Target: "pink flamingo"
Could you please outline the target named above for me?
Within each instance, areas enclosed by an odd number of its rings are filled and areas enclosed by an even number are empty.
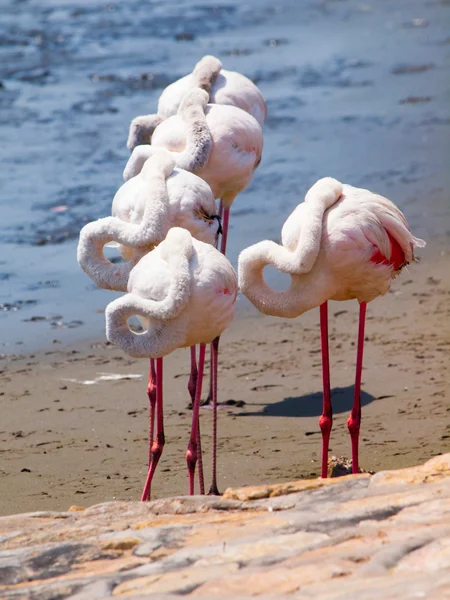
[[[399,274],[403,267],[414,260],[414,247],[425,247],[425,242],[413,236],[401,211],[390,200],[369,191],[343,184],[332,178],[323,178],[311,187],[302,204],[298,205],[283,226],[281,246],[271,241],[263,241],[244,250],[239,256],[239,287],[257,309],[265,314],[294,318],[315,307],[320,306],[323,386],[323,413],[319,421],[322,434],[322,477],[327,477],[328,448],[332,422],[329,368],[327,300],[342,300],[358,299],[360,310],[354,400],[348,423],[352,446],[352,472],[359,472],[358,447],[361,413],[360,395],[366,304],[389,290],[393,279]],[[263,268],[270,264],[291,276],[291,286],[285,291],[279,292],[271,289],[263,279]]]
[[[126,291],[130,271],[144,255],[160,243],[172,227],[183,227],[189,230],[193,236],[207,243],[214,244],[220,229],[220,225],[213,196],[209,187],[204,181],[192,173],[175,167],[175,161],[171,153],[162,148],[152,148],[152,155],[147,161],[139,174],[123,184],[114,197],[112,205],[112,216],[99,219],[88,224],[81,229],[78,250],[78,261],[81,267],[99,287],[119,291]],[[120,264],[114,264],[103,255],[103,248],[114,243],[118,245],[125,262]]]
[[[142,257],[163,241],[171,227],[184,227],[196,238],[208,244],[214,244],[221,230],[216,210],[214,198],[208,185],[201,179],[192,173],[175,167],[175,161],[171,153],[162,148],[153,148],[151,156],[146,162],[141,172],[121,186],[114,198],[112,208],[113,216],[100,219],[88,224],[81,230],[78,248],[78,261],[81,267],[99,287],[117,291],[126,291],[130,272]],[[155,360],[151,358],[147,392],[150,404],[149,457],[150,462],[157,391]],[[118,245],[125,262],[120,264],[113,264],[104,256],[103,247],[112,243]],[[201,465],[199,461],[199,473]]]
[[[258,122],[262,126],[266,118],[267,110],[263,96],[255,84],[246,77],[239,73],[223,69],[221,61],[213,56],[206,55],[196,65],[192,73],[181,78],[168,86],[162,93],[159,99],[157,113],[137,117],[131,122],[127,144],[128,149],[132,151],[137,145],[148,144],[152,143],[152,136],[155,129],[162,121],[172,116],[176,115],[181,102],[188,91],[194,88],[204,89],[209,95],[210,103],[235,106],[252,115]]]
[[[139,261],[131,272],[128,281],[128,294],[110,303],[106,309],[106,333],[109,340],[133,357],[148,357],[156,359],[156,436],[152,445],[149,469],[142,496],[143,502],[149,498],[152,480],[164,446],[162,377],[163,371],[163,357],[177,348],[200,345],[197,383],[193,408],[191,433],[186,457],[189,476],[189,494],[194,494],[194,478],[197,459],[197,447],[199,412],[206,343],[210,343],[226,329],[233,318],[237,289],[237,278],[233,268],[225,256],[212,246],[197,240],[185,229],[173,228],[168,233],[166,239]],[[132,333],[126,320],[133,315],[137,315],[146,322],[146,331],[141,334]],[[212,388],[217,390],[217,381]]]

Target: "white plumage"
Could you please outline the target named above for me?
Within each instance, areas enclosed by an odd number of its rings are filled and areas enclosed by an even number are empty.
[[[131,356],[157,358],[163,357],[177,348],[209,343],[226,329],[232,320],[237,292],[237,277],[228,259],[212,246],[195,239],[185,229],[173,228],[169,232],[165,240],[143,258],[131,272],[128,283],[128,294],[110,303],[106,309],[107,337],[113,343],[118,345]],[[146,333],[136,334],[129,329],[127,319],[133,315],[137,315],[147,320],[148,325]]]
[[[233,71],[229,71],[222,68],[222,62],[213,56],[205,56],[197,64],[192,72],[169,85],[162,93],[158,102],[157,114],[139,116],[132,120],[130,127],[127,148],[131,151],[138,145],[151,143],[154,130],[164,119],[176,115],[182,100],[188,91],[198,87],[207,91],[210,98],[210,103],[234,106],[243,110],[253,116],[258,122],[262,126],[266,118],[267,110],[263,96],[255,84],[245,76]]]
[[[100,287],[120,291],[126,291],[130,271],[144,255],[162,241],[171,227],[183,227],[190,231],[193,236],[209,244],[214,244],[220,225],[217,218],[214,199],[209,187],[202,179],[191,173],[174,167],[174,159],[168,151],[160,148],[152,150],[152,155],[139,175],[129,180],[119,189],[114,198],[112,208],[113,216],[100,219],[90,223],[81,230],[78,248],[78,260],[82,268]],[[103,249],[106,244],[112,242],[118,242],[125,263],[113,264],[104,256]]]
[[[207,125],[212,139],[209,155],[196,161],[190,158],[190,164],[195,164],[194,172],[208,183],[215,198],[221,198],[225,209],[230,207],[238,193],[250,183],[254,171],[261,159],[263,144],[262,128],[252,116],[235,107],[208,104],[204,109]],[[177,165],[182,163],[188,168],[184,157],[188,148],[201,148],[201,144],[194,140],[196,133],[182,114],[178,114],[162,122],[154,131],[151,146],[147,145],[138,146],[133,150],[124,172],[124,180],[137,175],[154,147],[164,147],[172,152]],[[203,98],[199,95],[195,99],[200,105],[199,110],[203,108]],[[194,156],[195,152],[193,149],[188,155]],[[202,150],[198,150],[199,154],[206,153]]]
[[[328,300],[347,300],[355,298],[360,302],[368,302],[387,292],[398,269],[391,264],[392,238],[397,243],[403,253],[402,265],[413,261],[413,247],[422,247],[426,243],[411,234],[405,217],[391,201],[370,191],[341,183],[331,178],[325,178],[318,181],[308,192],[304,202],[298,205],[283,225],[281,245],[268,241],[263,241],[244,250],[239,257],[239,284],[242,291],[259,310],[266,314],[285,317],[295,317]],[[271,289],[264,280],[262,272],[265,266],[270,264],[281,271],[291,275],[291,284],[288,290],[279,292]],[[378,252],[387,259],[385,263],[371,261],[372,256]]]

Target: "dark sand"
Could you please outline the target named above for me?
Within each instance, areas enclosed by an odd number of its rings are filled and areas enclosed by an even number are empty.
[[[147,450],[147,360],[131,360],[112,347],[98,343],[27,356],[9,356],[2,361],[1,378],[2,419],[0,429],[1,452],[0,473],[1,488],[0,513],[65,509],[74,504],[85,506],[114,499],[138,499],[145,478]],[[219,487],[222,492],[226,487],[319,476],[321,443],[318,422],[321,409],[321,366],[317,309],[296,320],[283,320],[256,315],[237,318],[222,339],[220,367],[220,400],[244,401],[245,406],[222,406],[219,412]],[[362,401],[361,467],[374,471],[413,465],[450,449],[450,419],[448,358],[450,346],[450,272],[448,255],[442,250],[438,256],[428,252],[420,263],[406,269],[388,294],[369,305],[367,326]],[[191,415],[186,388],[189,368],[189,351],[178,351],[165,360],[165,397],[166,445],[153,486],[153,498],[187,493],[187,473],[184,456],[188,440]],[[330,303],[330,323],[333,401],[335,414],[331,444],[332,454],[349,455],[350,445],[346,423],[352,400],[358,310],[356,302]],[[206,480],[208,486],[211,412],[206,406],[201,413]],[[142,380],[101,381],[91,385],[79,383],[105,374],[142,374]]]

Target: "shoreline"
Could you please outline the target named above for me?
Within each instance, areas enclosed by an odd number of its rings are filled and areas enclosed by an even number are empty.
[[[0,435],[2,457],[0,473],[3,489],[10,490],[0,498],[0,514],[42,510],[62,510],[73,504],[85,506],[114,499],[138,500],[145,477],[147,452],[147,360],[133,360],[103,341],[91,340],[24,355],[10,355],[1,361],[0,376],[3,419]],[[263,317],[244,307],[222,338],[219,366],[219,401],[224,403],[219,410],[219,489],[319,476],[321,440],[317,421],[321,411],[321,373],[318,309],[292,320]],[[373,471],[411,466],[450,449],[448,389],[450,380],[446,367],[450,339],[448,322],[450,286],[449,254],[435,245],[422,252],[423,258],[394,282],[391,292],[369,305],[363,376],[361,444],[361,468]],[[187,386],[189,359],[188,350],[179,350],[165,360],[165,414],[166,444],[153,485],[153,498],[179,495],[187,492],[187,472],[184,458],[190,427]],[[356,302],[330,303],[330,350],[334,419],[330,454],[350,456],[350,440],[345,426],[352,401],[358,311]],[[209,487],[209,449],[211,438],[211,410],[207,407],[201,409],[201,418],[206,487]],[[110,378],[114,375],[134,375],[129,380]]]

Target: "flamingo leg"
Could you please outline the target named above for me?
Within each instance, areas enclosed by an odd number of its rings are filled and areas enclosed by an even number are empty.
[[[217,448],[217,380],[218,358],[218,351],[220,335],[211,343],[211,371],[209,393],[205,403],[208,404],[212,399],[213,411],[213,446],[212,469],[212,481],[209,494],[220,495],[217,484],[217,470],[216,466]],[[219,216],[222,226],[222,233],[220,250],[222,254],[226,255],[226,248],[229,222],[230,208],[224,209],[222,200],[220,200]]]
[[[218,355],[218,351],[220,336],[219,336],[211,343],[211,371],[212,393],[213,421],[213,427],[212,442],[213,446],[212,461],[212,481],[209,492],[209,495],[220,495],[217,484],[217,463],[216,465],[217,457],[217,395]]]
[[[198,373],[195,397],[193,408],[192,423],[190,438],[186,455],[186,459],[188,468],[189,482],[189,494],[194,495],[194,483],[195,471],[198,455],[198,448],[199,416],[200,402],[202,387],[202,382],[204,369],[205,355],[205,344],[201,344],[199,348]]]
[[[229,207],[228,209],[223,209],[222,235],[221,242],[221,250],[220,248],[221,253],[225,255],[226,254],[226,250],[228,231],[230,211]]]
[[[191,355],[191,371],[188,386],[189,393],[191,397],[192,407],[194,407],[196,389],[198,374],[196,359],[196,347],[192,346],[190,349]],[[200,423],[200,415],[199,417],[197,439],[198,462],[199,480],[200,493],[204,495],[205,491],[204,482],[204,478],[201,446]]]
[[[198,374],[196,360],[196,346],[191,346],[190,350],[191,358],[191,368],[190,377],[188,383],[188,390],[191,398],[192,406],[194,406],[196,386],[197,382],[197,378]]]
[[[351,437],[352,451],[352,473],[359,473],[359,458],[358,454],[359,436],[361,417],[361,402],[360,398],[363,358],[364,337],[366,310],[367,306],[366,302],[360,302],[360,308],[358,338],[357,353],[356,370],[353,407],[347,423],[348,429]]]
[[[149,378],[148,382],[147,393],[149,401],[150,412],[149,419],[149,430],[148,453],[148,467],[150,466],[151,458],[151,450],[153,442],[154,432],[154,422],[156,399],[156,380],[155,359],[149,359],[150,361]]]
[[[153,442],[151,450],[151,455],[150,464],[146,480],[141,499],[142,502],[150,499],[151,491],[151,484],[158,463],[162,453],[165,441],[164,433],[163,420],[163,359],[159,357],[156,361],[156,437]]]
[[[213,391],[213,387],[212,376],[210,377],[209,390],[208,395],[206,399],[203,403],[205,406],[210,404],[212,400]],[[226,236],[224,242],[224,234],[225,230],[223,225],[222,228],[221,252],[225,255],[226,245]],[[224,218],[224,212],[223,203],[221,199],[219,207],[219,218],[221,226]],[[225,237],[227,234],[229,218],[229,209],[227,210],[226,225],[226,230]],[[210,373],[212,373],[212,360],[213,350],[211,345],[211,362]],[[218,240],[217,238],[215,245],[216,249],[218,246]]]
[[[200,421],[200,411],[198,415],[197,430],[197,452],[198,468],[199,484],[200,494],[205,495],[204,473],[203,469],[202,452],[201,444]],[[200,399],[199,402],[200,404]]]
[[[321,478],[327,478],[328,464],[328,456],[329,442],[332,425],[332,410],[330,386],[330,373],[329,358],[328,335],[328,303],[324,302],[320,307],[320,321],[321,339],[322,361],[323,393],[323,412],[319,420],[319,424],[322,434],[322,457]]]

